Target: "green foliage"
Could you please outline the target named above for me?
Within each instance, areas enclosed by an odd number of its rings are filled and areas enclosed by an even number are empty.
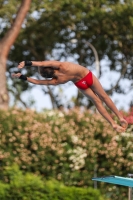
[[[14,0],[10,1],[2,0],[0,2],[0,17],[1,17],[3,21],[5,21],[6,24],[9,25],[8,23],[12,23],[13,19],[13,15],[16,14],[16,7],[17,9],[20,5],[20,2],[22,1],[18,0],[17,2]]]
[[[19,169],[17,165],[13,165],[12,167],[5,167],[3,172],[4,174],[4,180],[0,182],[0,199],[3,200],[32,200],[96,200],[94,199],[100,200],[104,200],[99,191],[91,188],[83,189],[84,188],[69,187],[65,186],[61,183],[57,181],[53,180],[45,181],[41,176],[37,176],[33,174],[29,173],[23,174]]]
[[[133,129],[132,125],[128,128],[127,132],[120,135],[112,130],[109,124],[98,114],[92,114],[88,111],[84,112],[80,112],[79,110],[71,110],[67,113],[56,111],[50,111],[42,113],[37,113],[28,109],[24,111],[17,109],[12,109],[8,111],[0,111],[0,122],[1,120],[0,128],[1,132],[0,137],[0,177],[3,177],[3,167],[12,165],[14,162],[19,165],[21,169],[37,174],[41,174],[46,178],[51,177],[63,182],[67,185],[82,187],[94,186],[91,180],[95,173],[99,176],[114,174],[120,176],[125,176],[133,170],[133,164],[132,145],[133,139],[132,135]],[[105,188],[105,184],[98,183],[98,188],[101,188],[101,191],[116,200],[118,196],[120,200],[124,200],[126,193],[124,188],[106,184],[106,190]],[[10,178],[15,175],[8,172],[10,177]],[[122,196],[116,195],[116,190]],[[16,177],[20,175],[16,173]]]
[[[2,200],[6,200],[7,194],[9,190],[9,185],[8,185],[4,183],[0,182],[0,199]]]

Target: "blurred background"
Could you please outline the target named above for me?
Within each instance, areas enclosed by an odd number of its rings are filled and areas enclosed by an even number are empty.
[[[19,181],[27,182],[35,191],[39,192],[40,197],[36,197],[35,199],[46,199],[46,195],[49,190],[52,195],[57,190],[57,186],[62,199],[65,199],[67,194],[72,194],[66,199],[85,199],[89,200],[98,199],[112,199],[127,200],[127,188],[106,184],[94,183],[90,180],[94,176],[100,176],[113,174],[118,175],[125,176],[133,171],[133,150],[132,146],[133,120],[133,37],[133,0],[77,0],[73,1],[69,0],[20,0],[16,1],[0,0],[0,110],[0,172],[1,182],[0,197],[4,199],[18,199],[34,199],[35,194],[32,195],[30,189],[24,188],[27,192],[23,193],[23,186]],[[84,66],[91,70],[97,77],[108,94],[129,123],[127,132],[119,135],[113,132],[111,128],[97,112],[91,102],[79,92],[77,88],[70,82],[66,84],[57,86],[47,86],[35,85],[16,79],[11,79],[11,74],[18,71],[17,64],[24,60],[33,60],[37,61],[48,60],[70,61]],[[38,79],[42,79],[38,72],[38,67],[26,67],[20,71],[25,75]],[[13,188],[17,188],[22,194],[20,198],[19,193],[13,192]],[[7,189],[5,185],[6,183],[11,190],[9,195],[7,195]],[[34,173],[38,179],[33,180]],[[47,191],[42,187],[47,185]],[[117,121],[112,113],[109,114]],[[34,182],[38,182],[38,188]],[[54,200],[54,196],[48,197],[50,198]]]

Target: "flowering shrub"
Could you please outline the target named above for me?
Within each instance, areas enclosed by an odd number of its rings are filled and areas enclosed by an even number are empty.
[[[132,173],[133,169],[133,150],[132,146],[133,138],[132,131],[133,133],[133,125],[130,125],[126,133],[120,134],[114,132],[109,124],[98,114],[92,114],[88,111],[84,112],[80,112],[79,110],[72,110],[67,113],[56,111],[52,111],[41,113],[37,113],[31,110],[27,110],[23,111],[18,109],[14,109],[7,111],[0,111],[0,130],[1,134],[0,143],[0,161],[1,165],[0,176],[2,177],[3,172],[2,170],[4,166],[10,166],[14,162],[19,165],[21,169],[38,174],[42,174],[46,178],[52,177],[69,185],[84,187],[93,186],[94,182],[90,179],[96,175],[101,176],[114,174],[120,176],[126,176],[128,172]],[[116,186],[107,184],[105,190],[105,183],[98,183],[98,188],[112,198],[121,200],[127,199],[126,188]]]
[[[131,107],[129,112],[127,113],[123,113],[124,117],[127,121],[129,124],[133,124],[133,107]]]

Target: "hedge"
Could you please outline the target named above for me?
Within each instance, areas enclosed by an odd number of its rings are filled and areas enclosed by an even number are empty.
[[[0,154],[0,176],[3,177],[3,167],[10,166],[14,163],[18,164],[22,170],[40,174],[46,178],[51,177],[63,182],[65,185],[83,187],[93,187],[94,182],[90,179],[96,174],[99,176],[114,174],[120,176],[126,176],[128,172],[133,173],[133,149],[132,145],[133,139],[133,126],[130,125],[126,133],[120,134],[114,132],[110,126],[100,115],[92,113],[88,111],[84,112],[80,112],[79,110],[71,110],[67,113],[56,111],[52,111],[37,113],[31,110],[11,109],[7,111],[0,111]],[[115,200],[117,199],[122,200],[127,199],[127,188],[120,187],[108,184],[98,183],[98,188],[109,197]]]
[[[31,173],[27,173],[23,174],[22,171],[19,170],[18,166],[15,165],[11,167],[5,167],[4,172],[4,177],[3,181],[0,182],[0,199],[3,200],[97,200],[105,200],[102,196],[99,191],[92,188],[86,188],[68,187],[59,182],[55,180],[51,180],[47,181],[43,179],[42,178],[41,176],[37,176]]]

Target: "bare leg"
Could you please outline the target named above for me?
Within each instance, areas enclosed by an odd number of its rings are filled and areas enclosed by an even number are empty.
[[[106,93],[103,88],[98,79],[93,75],[93,86],[92,84],[91,88],[94,92],[95,93],[96,93],[103,102],[115,113],[119,120],[121,124],[121,126],[125,128],[126,129],[128,125],[127,121],[123,118],[122,114],[120,113],[111,99]]]
[[[116,124],[115,122],[111,117],[107,111],[102,104],[102,103],[98,96],[89,88],[85,90],[79,90],[93,102],[97,109],[104,118],[110,123],[114,130],[116,130],[118,132],[124,132],[125,130],[126,129]]]

